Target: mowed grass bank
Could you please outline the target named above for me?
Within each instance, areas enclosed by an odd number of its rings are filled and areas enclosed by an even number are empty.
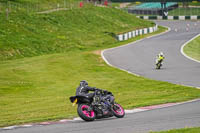
[[[200,36],[199,36],[193,40],[184,47],[184,52],[189,56],[195,59],[200,61]]]
[[[126,109],[131,108],[162,103],[183,101],[200,97],[200,91],[194,88],[186,87],[163,82],[146,79],[141,77],[137,77],[133,75],[109,66],[102,60],[99,54],[99,50],[124,44],[141,38],[146,36],[142,36],[120,43],[112,35],[118,33],[145,27],[152,26],[153,23],[138,19],[135,17],[124,12],[114,9],[95,7],[72,10],[66,12],[62,11],[49,14],[27,14],[21,13],[11,14],[8,21],[0,24],[0,61],[0,127],[11,125],[34,122],[62,119],[63,118],[71,118],[77,116],[76,107],[72,107],[69,101],[69,97],[75,94],[76,87],[79,85],[79,81],[84,79],[88,81],[90,86],[94,86],[112,91],[116,97],[116,101],[123,105]],[[164,31],[161,27],[159,32]]]
[[[23,12],[17,13],[10,13],[8,21],[4,15],[0,13],[0,18],[4,19],[0,24],[0,60],[14,59],[19,58],[27,57],[31,57],[39,55],[66,52],[79,49],[80,50],[89,50],[94,49],[98,47],[108,47],[117,42],[117,41],[114,37],[116,34],[133,30],[153,26],[154,23],[138,19],[134,16],[119,10],[112,8],[104,8],[91,6],[87,6],[87,8],[79,8],[71,10],[55,12],[48,14],[27,14]]]

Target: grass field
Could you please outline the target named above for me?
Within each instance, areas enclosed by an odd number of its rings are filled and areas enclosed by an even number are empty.
[[[194,2],[188,2],[188,5],[191,6],[200,6],[200,2],[196,1],[192,1]],[[181,6],[183,5],[183,2],[181,2],[177,3]]]
[[[3,10],[4,7],[8,7],[12,9],[13,10],[18,9],[16,8],[27,9],[29,11],[36,11],[47,10],[55,8],[64,8],[62,7],[69,8],[70,6],[70,4],[77,4],[77,8],[78,6],[78,2],[80,2],[80,0],[0,0],[0,6]],[[2,8],[1,6],[2,4]]]
[[[199,9],[200,5],[200,2],[188,2],[189,7],[190,6],[194,6],[195,7],[184,8],[178,8],[171,11],[170,10],[168,15],[176,16],[185,15],[189,15],[187,16],[194,15],[200,15],[200,7]],[[182,7],[183,5],[183,3],[181,2],[177,3]]]
[[[200,36],[196,38],[185,46],[184,48],[184,52],[189,56],[195,59],[200,61]]]
[[[200,90],[194,88],[171,84],[166,82],[156,81],[132,75],[125,72],[108,66],[101,58],[99,52],[103,49],[117,46],[146,37],[147,35],[134,38],[125,42],[119,42],[112,36],[119,33],[140,28],[148,27],[154,25],[152,22],[137,19],[136,17],[127,13],[116,9],[110,8],[94,7],[90,7],[66,11],[61,11],[48,14],[28,14],[24,12],[12,12],[7,20],[1,13],[0,18],[4,20],[0,25],[0,119],[0,127],[18,124],[61,119],[66,118],[72,118],[77,115],[76,111],[76,107],[72,107],[69,101],[69,96],[74,95],[76,87],[79,85],[79,81],[84,79],[88,81],[90,86],[94,86],[112,91],[118,101],[125,109],[143,106],[163,103],[183,101],[200,97]],[[166,29],[160,27],[158,33],[162,32]]]
[[[171,16],[175,16],[186,15],[190,16],[191,15],[200,15],[200,8],[177,8],[168,12],[170,13],[167,15]]]
[[[158,132],[150,132],[153,133],[199,133],[200,131],[200,127],[196,127],[198,128],[189,128],[181,129],[173,130]]]
[[[149,80],[141,77],[137,77],[114,68],[110,68],[101,60],[100,56],[88,51],[88,52],[75,51],[62,54],[54,54],[14,60],[5,62],[0,65],[0,73],[1,77],[0,100],[1,110],[0,115],[1,119],[0,120],[1,126],[23,123],[39,121],[52,120],[64,118],[71,118],[76,115],[76,108],[71,106],[68,97],[75,94],[75,90],[79,83],[79,81],[84,79],[88,81],[90,85],[109,90],[113,92],[118,102],[123,105],[124,109],[156,104],[181,101],[196,98],[200,96],[199,90],[193,88],[176,85],[164,82]]]
[[[97,47],[101,47],[105,45],[108,47],[112,44],[118,42],[113,36],[119,33],[133,30],[137,28],[141,28],[153,26],[154,23],[136,19],[136,17],[129,14],[113,8],[107,8],[97,7],[89,6],[91,7],[65,11],[55,12],[48,14],[28,14],[25,12],[15,13],[11,13],[8,20],[0,13],[0,17],[4,19],[0,25],[0,60],[15,59],[15,58],[30,57],[38,55],[65,52],[71,51],[77,49],[83,50],[94,49]]]

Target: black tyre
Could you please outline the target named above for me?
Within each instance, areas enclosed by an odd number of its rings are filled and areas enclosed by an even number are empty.
[[[156,69],[160,69],[161,65],[161,63],[159,63],[156,65]]]
[[[123,118],[125,114],[125,112],[123,108],[120,104],[116,103],[115,102],[112,108],[112,111],[115,117],[116,116],[118,118]]]
[[[87,121],[93,121],[96,117],[96,115],[94,111],[92,110],[88,111],[90,106],[86,104],[82,104],[78,105],[77,111],[79,116],[84,120]]]

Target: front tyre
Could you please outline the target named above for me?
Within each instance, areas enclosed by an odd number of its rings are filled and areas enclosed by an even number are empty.
[[[78,105],[77,111],[79,116],[84,120],[87,121],[93,121],[95,119],[96,115],[94,111],[92,110],[90,110],[90,106],[86,104],[82,104]]]
[[[118,118],[123,118],[125,114],[125,112],[123,108],[120,104],[116,103],[114,103],[113,107],[111,109],[115,117],[116,116]]]

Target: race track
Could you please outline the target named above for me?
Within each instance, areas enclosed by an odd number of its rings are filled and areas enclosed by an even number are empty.
[[[135,43],[130,44],[125,46],[106,50],[103,53],[104,58],[106,59],[109,64],[118,68],[152,79],[165,81],[177,84],[181,84],[191,86],[200,87],[200,63],[195,62],[187,58],[181,54],[180,50],[182,45],[200,33],[200,22],[184,21],[157,21],[157,24],[165,26],[170,27],[171,31],[167,32],[167,33],[150,38],[147,38]],[[155,70],[155,63],[156,55],[161,51],[164,53],[166,58],[164,62],[161,70]]]
[[[148,78],[165,81],[177,84],[182,84],[192,86],[200,87],[200,63],[192,61],[181,54],[180,50],[182,45],[200,33],[200,22],[182,21],[157,21],[158,24],[170,27],[171,31],[161,35],[150,38],[144,39],[136,43],[131,44],[121,47],[111,49],[104,51],[103,55],[107,62],[113,66]],[[26,128],[19,128],[11,130],[0,130],[0,133],[149,133],[150,131],[154,131],[167,130],[176,128],[193,127],[200,127],[200,100],[195,101],[164,108],[129,114],[126,115],[125,118],[120,119],[114,118],[116,117],[101,120],[97,120],[93,122],[84,122],[83,120],[73,121],[61,124],[57,124],[42,126],[38,125]],[[163,51],[166,56],[166,59],[163,66],[162,70],[155,70],[155,57],[159,51]]]
[[[153,110],[130,114],[128,114],[123,118],[119,119],[115,118],[116,117],[106,119],[98,120],[91,122],[85,122],[82,120],[60,124],[56,124],[44,126],[36,126],[25,128],[21,128],[10,130],[0,130],[0,133],[149,133],[149,131],[156,131],[172,129],[176,128],[193,127],[199,127],[200,125],[200,100],[194,102],[177,105],[176,106]]]

